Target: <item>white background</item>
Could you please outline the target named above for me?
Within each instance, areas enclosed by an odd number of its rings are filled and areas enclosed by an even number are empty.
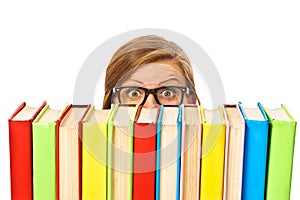
[[[255,105],[258,100],[267,107],[277,107],[283,102],[296,120],[300,121],[299,96],[298,89],[300,82],[297,70],[300,66],[300,11],[300,7],[297,1],[287,0],[283,1],[265,0],[240,1],[236,0],[219,1],[213,0],[197,3],[193,1],[160,1],[154,0],[145,2],[137,1],[114,1],[102,3],[94,1],[60,1],[54,0],[44,4],[40,1],[17,1],[0,1],[0,85],[1,89],[0,112],[0,199],[10,199],[9,154],[7,120],[21,102],[25,101],[30,105],[40,105],[41,101],[45,100],[54,107],[62,108],[66,102],[72,103],[74,85],[79,71],[83,63],[89,54],[103,42],[118,34],[140,28],[157,28],[168,29],[183,34],[199,44],[203,48],[213,61],[221,77],[225,90],[227,104],[242,101],[244,105]],[[297,135],[296,141],[291,199],[300,199],[300,139]]]

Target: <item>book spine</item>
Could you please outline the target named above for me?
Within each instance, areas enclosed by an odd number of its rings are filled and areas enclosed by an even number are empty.
[[[130,158],[129,167],[129,176],[128,191],[129,189],[128,195],[128,199],[131,200],[132,200],[133,194],[133,160],[133,150],[134,126],[134,121],[136,117],[137,112],[139,108],[139,105],[135,105],[134,115],[132,115],[130,120],[129,123],[129,144],[129,160]]]
[[[182,105],[180,105],[178,110],[177,127],[177,159],[176,157],[177,163],[176,180],[177,181],[176,186],[176,200],[180,200],[180,183],[181,161],[181,146],[182,128],[182,109],[183,109]]]
[[[264,199],[265,185],[265,177],[267,156],[268,134],[268,121],[245,120],[246,124],[245,135],[244,158],[243,173],[242,196],[242,198],[246,200],[255,199]]]
[[[227,166],[226,185],[227,183],[226,190],[226,199],[242,199],[242,186],[243,164],[244,148],[245,128],[245,124],[244,119],[241,113],[236,104],[227,104],[223,107],[225,107],[226,116],[228,121],[229,130],[228,134],[227,159]]]
[[[156,198],[154,199],[159,200],[160,198],[160,172],[161,158],[160,154],[161,150],[161,137],[162,119],[163,109],[163,105],[161,105],[157,123],[157,128],[156,145],[156,194],[155,192]]]
[[[30,121],[13,121],[9,120],[9,134],[10,156],[10,161],[11,183],[11,199],[14,200],[24,199],[25,200],[29,200],[33,199],[33,195],[32,162],[32,126]]]
[[[133,186],[133,199],[137,200],[142,198],[143,199],[154,199],[155,195],[155,158],[156,138],[156,134],[154,134],[150,137],[146,138],[142,138],[134,137],[134,163]],[[143,133],[148,132],[155,132],[156,130],[155,124],[140,124],[135,126],[135,132],[139,132]]]
[[[82,200],[97,199],[106,199],[106,154],[106,150],[107,124],[103,123],[104,124],[92,123],[83,123],[83,132],[82,143],[83,141],[82,150]]]
[[[113,107],[110,115],[108,121],[108,129],[107,136],[108,140],[107,147],[107,200],[112,200],[112,186],[113,182],[112,177],[112,171],[113,167],[112,158],[113,140],[113,136],[114,124],[113,122],[116,112],[117,111],[119,106],[118,105],[114,105],[114,107]]]
[[[203,144],[202,144],[205,149],[204,157],[202,157],[201,174],[200,199],[205,200],[213,199],[220,200],[222,199],[223,189],[224,165],[225,133],[225,125],[219,124],[215,124],[204,122],[203,125]]]
[[[52,123],[33,123],[33,183],[34,186],[33,191],[33,199],[56,199],[56,161],[55,163],[56,157],[55,130],[56,122]]]
[[[90,103],[89,105],[73,105],[73,107],[84,107],[85,109],[85,110],[83,114],[78,122],[78,138],[77,136],[78,142],[78,199],[81,200],[82,198],[82,133],[83,129],[82,124],[83,126],[83,121],[85,117],[89,112],[91,107],[92,107]]]
[[[59,118],[56,122],[56,137],[55,135],[56,143],[56,200],[59,200],[60,194],[60,190],[59,173],[60,175],[59,168],[59,137],[60,125],[62,121],[69,111],[71,109],[72,105],[66,104],[65,108],[62,112]]]
[[[268,168],[267,176],[266,199],[269,200],[290,199],[291,180],[292,174],[294,147],[296,127],[296,122],[287,122],[278,120],[272,120],[270,130],[270,138]]]

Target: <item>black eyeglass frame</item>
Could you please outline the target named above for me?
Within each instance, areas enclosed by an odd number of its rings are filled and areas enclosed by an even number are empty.
[[[181,95],[181,99],[179,104],[182,104],[184,98],[184,94],[191,95],[189,94],[193,94],[193,90],[188,87],[182,86],[165,86],[157,88],[149,89],[141,87],[131,86],[117,86],[113,88],[113,94],[117,94],[118,99],[119,103],[124,103],[120,101],[122,100],[121,99],[120,94],[121,90],[125,88],[128,89],[132,88],[133,89],[140,89],[144,91],[145,92],[145,96],[141,104],[142,105],[145,103],[149,95],[152,94],[154,97],[156,101],[160,106],[161,104],[157,96],[157,91],[162,90],[160,89],[165,89],[170,88],[170,89],[174,88],[179,89],[182,91]]]

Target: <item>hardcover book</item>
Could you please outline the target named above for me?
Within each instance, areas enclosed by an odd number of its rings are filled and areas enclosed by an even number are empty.
[[[138,105],[128,104],[118,104],[115,105],[111,116],[108,123],[108,178],[107,182],[108,186],[108,200],[114,200],[118,199],[127,200],[132,200],[132,182],[133,160],[133,135],[134,121],[138,107]]]
[[[207,200],[213,199],[216,200],[221,200],[223,193],[224,170],[225,144],[225,123],[222,109],[220,107],[212,110],[205,109],[202,108],[201,112],[203,120],[203,131],[202,154],[201,179],[200,194],[200,199]]]
[[[68,199],[77,200],[82,198],[81,184],[81,180],[82,176],[81,171],[82,148],[81,137],[82,121],[89,109],[91,105],[72,105],[67,111],[67,113],[64,118],[60,124],[59,131],[59,194],[59,199]]]
[[[11,188],[11,199],[14,200],[24,199],[25,200],[30,200],[33,198],[32,159],[32,123],[36,117],[42,109],[46,104],[44,101],[40,106],[36,107],[32,107],[27,105],[24,101],[16,110],[11,116],[8,121],[9,131],[10,164]]]
[[[266,199],[269,200],[290,199],[290,194],[293,162],[294,148],[296,129],[297,123],[284,105],[283,104],[278,108],[269,108],[263,107],[267,115],[270,122],[270,133],[269,144],[268,165],[267,178],[266,195]]]
[[[260,103],[258,103],[257,107],[246,107],[239,103],[238,105],[245,121],[245,132],[244,155],[243,173],[242,192],[242,199],[249,200],[255,199],[260,200],[264,200],[265,188],[265,181],[268,147],[268,139],[269,123],[264,111]]]
[[[202,125],[201,127],[202,122],[200,113],[200,109],[198,105],[182,105],[182,129],[181,134],[182,132],[181,139],[181,164],[180,187],[180,199],[185,200],[190,200],[199,199],[200,178],[201,160],[201,141]]]
[[[137,113],[134,123],[133,154],[134,152],[133,159],[134,166],[133,171],[133,199],[137,200],[141,199],[148,200],[155,200],[155,181],[156,159],[156,139],[157,123],[159,111],[159,106],[152,108],[144,108],[140,106]]]
[[[111,113],[109,109],[96,109],[93,105],[82,122],[82,200],[88,200],[92,199],[99,200],[106,199],[106,177],[107,169],[106,171],[107,161],[107,126],[109,117]]]
[[[156,199],[180,199],[180,171],[181,161],[180,157],[181,149],[181,118],[182,114],[181,107],[175,106],[166,106],[160,105],[160,112],[158,121],[157,134],[157,151],[156,158],[157,156],[156,186]]]
[[[245,127],[245,123],[238,107],[236,104],[224,104],[223,106],[225,121],[226,119],[226,138],[225,151],[225,155],[224,180],[224,186],[223,193],[224,199],[233,200],[240,200],[242,197],[242,181],[243,171],[244,149]]]
[[[33,144],[33,199],[58,199],[58,193],[56,185],[57,183],[57,167],[56,163],[57,159],[56,147],[57,135],[57,122],[63,113],[65,109],[59,110],[51,109],[48,103],[42,110],[33,122],[32,124],[33,130],[33,138],[32,136]]]

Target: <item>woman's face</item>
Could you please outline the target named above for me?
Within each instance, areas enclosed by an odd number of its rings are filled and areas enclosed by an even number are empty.
[[[189,89],[185,87],[187,87],[187,82],[183,75],[182,71],[178,65],[170,62],[161,62],[155,63],[146,64],[137,68],[133,73],[128,72],[128,77],[116,84],[117,88],[116,92],[117,94],[113,100],[114,103],[134,103],[143,104],[143,107],[150,108],[158,104],[178,104],[182,103],[187,104],[192,104],[196,103],[195,95],[189,95]]]

